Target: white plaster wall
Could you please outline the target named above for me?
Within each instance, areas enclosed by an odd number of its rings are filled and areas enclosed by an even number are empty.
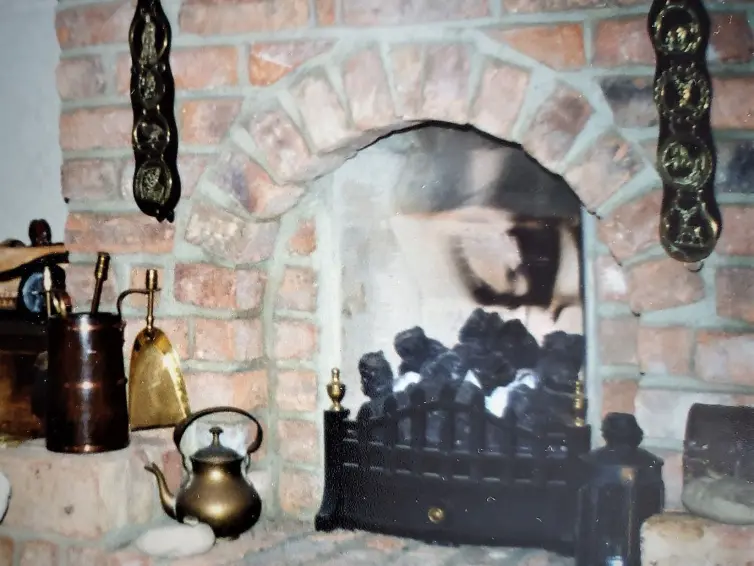
[[[55,32],[55,16],[56,0],[0,0],[0,240],[13,237],[28,243],[28,223],[35,218],[45,218],[51,226],[55,241],[62,241],[66,214],[66,207],[61,194],[60,178],[61,154],[59,146],[59,126],[60,102],[56,86],[56,69],[60,51]]]

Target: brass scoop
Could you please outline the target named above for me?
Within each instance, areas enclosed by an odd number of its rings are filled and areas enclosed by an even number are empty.
[[[130,289],[122,293],[118,298],[117,307],[120,314],[123,299],[132,293],[147,294],[147,306],[146,327],[139,332],[134,341],[131,358],[128,382],[128,405],[131,430],[170,427],[174,426],[191,414],[185,382],[180,366],[180,361],[170,341],[163,331],[154,326],[154,299],[158,286],[157,270],[148,268],[146,275],[146,289]]]

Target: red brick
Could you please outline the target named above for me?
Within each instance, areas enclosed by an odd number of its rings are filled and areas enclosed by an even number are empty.
[[[746,206],[725,206],[721,208],[723,224],[723,229],[716,249],[718,253],[739,256],[754,256],[754,238],[750,237],[750,228],[754,223],[754,207]]]
[[[294,255],[301,256],[309,256],[317,249],[316,226],[314,219],[304,219],[299,224],[295,232],[288,242],[288,251]]]
[[[177,164],[181,182],[181,193],[184,198],[190,197],[193,194],[201,176],[204,172],[212,159],[210,156],[199,154],[188,154],[181,151],[178,156]],[[129,195],[130,193],[132,180],[128,179]]]
[[[308,75],[294,86],[291,90],[293,96],[298,104],[305,127],[315,152],[326,153],[343,147],[354,135],[345,112],[333,87],[323,73],[314,73]]]
[[[130,23],[133,17],[133,9],[130,2],[117,1],[95,4],[89,4],[61,10],[57,13],[56,20],[57,37],[61,47],[67,49],[92,45],[127,42]]]
[[[692,348],[694,341],[693,331],[685,327],[660,327],[640,326],[638,332],[638,350],[639,368],[642,373],[688,375],[690,371]]]
[[[400,25],[410,24],[482,18],[490,15],[488,0],[445,0],[441,2],[426,2],[422,0],[342,0],[341,6],[343,23],[347,25],[363,26]]]
[[[71,298],[74,310],[77,310],[89,308],[93,294],[94,286],[94,276],[95,264],[93,262],[85,264],[71,264],[64,266],[66,274],[66,288]],[[111,307],[115,305],[117,296],[116,283],[120,266],[113,261],[110,266],[108,279],[104,282],[101,299],[101,303],[103,307]]]
[[[281,509],[287,514],[297,516],[315,510],[321,503],[322,488],[321,481],[315,474],[301,470],[283,468],[280,473],[279,484],[279,497]]]
[[[14,543],[13,539],[4,536],[0,536],[0,566],[13,566]]]
[[[505,64],[492,59],[487,59],[484,64],[478,94],[472,105],[472,122],[477,128],[501,139],[510,139],[512,129],[519,115],[529,83],[530,77],[529,72],[523,69]],[[505,92],[507,102],[503,105],[500,104],[500,92]]]
[[[571,166],[565,175],[566,179],[587,208],[591,211],[595,210],[611,196],[616,193],[638,173],[644,165],[640,153],[626,140],[617,134],[607,133],[597,140],[575,165]]]
[[[717,304],[717,314],[723,317],[750,322],[754,322],[754,269],[746,268],[719,268],[716,274]]]
[[[335,42],[328,40],[300,40],[296,41],[256,43],[251,46],[248,62],[248,73],[251,84],[257,86],[269,86],[300,67],[304,63],[330,50]]]
[[[319,431],[318,427],[314,422],[299,420],[280,420],[278,423],[278,437],[280,440],[280,454],[284,460],[301,463],[317,463],[319,460]]]
[[[543,26],[528,26],[511,29],[497,30],[487,33],[494,39],[507,44],[519,52],[556,70],[571,70],[583,67],[586,61],[585,57],[583,27],[580,23]]]
[[[645,128],[657,126],[659,118],[653,97],[653,76],[633,76],[619,75],[603,77],[599,82],[604,96],[612,112],[613,122],[618,128]]]
[[[651,389],[641,387],[637,396],[636,403],[636,414],[638,422],[643,429],[646,437],[679,441],[684,439],[688,411],[694,403],[718,404],[729,405],[733,403],[734,399],[732,395],[706,392],[692,392],[675,390]]]
[[[598,231],[601,241],[609,247],[613,255],[620,261],[626,260],[658,243],[659,218],[663,192],[658,190],[641,196],[618,207],[608,217],[601,220],[598,225]]]
[[[279,409],[285,411],[313,412],[317,409],[318,386],[316,373],[307,371],[292,371],[278,371],[275,399]]]
[[[238,84],[238,49],[230,46],[203,46],[199,48],[187,48],[171,51],[171,66],[177,90],[194,90],[201,89],[206,90]]]
[[[627,302],[628,298],[628,284],[623,269],[615,260],[611,255],[598,256],[594,262],[594,274],[597,292],[600,301]]]
[[[697,376],[708,382],[717,383],[736,383],[746,385],[754,385],[754,378],[751,371],[754,361],[754,334],[746,333],[731,333],[719,331],[699,331],[697,335],[697,345],[695,355],[695,368]]]
[[[75,159],[64,161],[61,170],[62,193],[64,198],[72,200],[84,200],[88,202],[107,200],[120,200],[122,196],[119,189],[124,165],[123,160],[105,159]]]
[[[635,316],[618,318],[602,318],[599,323],[599,358],[601,363],[606,365],[617,364],[637,364],[637,343],[638,321]]]
[[[233,269],[206,264],[177,264],[175,268],[174,294],[177,301],[207,308],[231,309],[235,307],[237,294],[235,273]]]
[[[195,343],[194,357],[201,360],[216,361],[248,361],[260,358],[264,355],[264,341],[262,323],[260,319],[240,319],[228,320],[206,319],[195,319],[194,324]]]
[[[330,26],[336,24],[337,13],[336,0],[315,0],[316,18],[318,25],[323,26]]]
[[[278,216],[289,210],[298,202],[304,191],[303,187],[290,184],[279,185],[272,180],[264,169],[255,161],[242,152],[227,152],[220,156],[212,176],[213,182],[243,205],[246,210],[263,218],[270,218]]]
[[[297,320],[279,320],[274,323],[274,339],[273,354],[276,359],[281,360],[290,360],[295,359],[310,360],[314,359],[318,349],[318,332],[317,328],[313,323]]]
[[[529,154],[533,156],[543,167],[551,169],[562,161],[593,113],[593,109],[582,93],[564,85],[558,85],[557,89],[540,107],[535,114],[533,121],[527,128],[522,144]]]
[[[655,65],[655,59],[654,52],[647,29],[646,16],[604,20],[597,23],[594,33],[594,53],[593,60],[595,65],[606,67],[611,67],[629,65]]]
[[[237,308],[244,310],[253,310],[261,308],[268,276],[264,272],[254,269],[236,270],[236,302]]]
[[[628,269],[629,291],[629,301],[632,311],[638,313],[659,310],[692,304],[702,300],[705,296],[704,283],[699,273],[692,272],[683,264],[667,257],[657,260],[652,260],[635,265]]]
[[[174,295],[177,301],[208,308],[237,309],[246,310],[260,308],[266,280],[266,274],[257,270],[237,270],[206,264],[180,264],[175,267],[175,280]]]
[[[257,263],[265,260],[271,257],[273,253],[280,225],[276,222],[250,222],[245,227],[242,235],[242,239],[238,258],[240,263]]]
[[[470,61],[469,47],[465,44],[453,44],[451,45],[431,45],[426,48],[422,114],[425,119],[445,121],[455,123],[462,124],[468,121],[468,108]]]
[[[251,411],[268,406],[268,381],[266,369],[257,371],[228,373],[216,373],[208,372],[186,374],[186,384],[192,411],[196,411],[211,407],[222,406],[235,406],[244,410]]]
[[[84,56],[75,58],[63,58],[59,61],[56,71],[57,90],[62,100],[88,98],[104,94],[108,82],[100,58],[95,56]]]
[[[187,243],[198,246],[212,255],[237,263],[256,263],[271,256],[279,228],[276,222],[251,223],[225,210],[203,202],[194,202],[188,221],[184,238]]]
[[[185,101],[181,104],[179,116],[181,142],[188,144],[213,145],[220,142],[226,135],[231,125],[237,117],[241,107],[241,101],[237,99],[216,99],[214,100],[195,100]]]
[[[282,280],[278,291],[277,304],[278,308],[303,311],[314,311],[316,307],[317,297],[317,279],[316,274],[313,270],[308,268],[286,267],[284,271]]]
[[[19,566],[58,566],[59,549],[54,543],[46,541],[28,541],[22,545],[19,561]]]
[[[710,31],[711,52],[710,59],[728,63],[751,61],[754,53],[754,38],[745,13],[715,13],[711,15],[712,23]]]
[[[140,213],[136,214],[110,215],[89,213],[69,213],[66,225],[65,242],[70,252],[85,253],[95,253],[101,251],[106,251],[112,254],[139,253],[151,253],[156,254],[172,252],[175,226],[166,222],[159,223],[154,219]]]
[[[95,149],[109,149],[130,147],[131,143],[130,137],[133,120],[132,109],[124,107],[107,107],[105,108],[72,110],[61,114],[60,123],[60,146],[65,151],[79,151]]]
[[[413,120],[421,117],[422,92],[422,84],[424,72],[423,63],[424,49],[423,45],[407,44],[391,46],[390,55],[391,69],[395,86],[395,102],[397,115],[405,120]]]
[[[159,308],[164,289],[164,284],[165,278],[164,269],[154,265],[133,266],[129,278],[129,289],[146,289],[146,273],[148,269],[157,269],[158,290],[155,294],[155,308]],[[131,294],[125,303],[132,309],[137,309],[146,311],[148,300],[148,296],[141,294]]]
[[[603,417],[610,412],[621,412],[633,414],[635,409],[635,400],[638,390],[638,381],[634,379],[623,379],[619,380],[607,380],[602,382],[602,400],[601,413]]]
[[[714,94],[714,101],[711,107],[711,114],[710,118],[713,129],[754,129],[754,78],[748,77],[719,77],[712,80],[712,86]]]
[[[343,79],[345,90],[349,103],[351,117],[356,127],[363,131],[390,127],[396,120],[386,72],[383,66],[381,57],[377,48],[368,48],[360,51],[349,58],[343,65]]]
[[[252,137],[263,154],[267,163],[271,168],[271,174],[280,182],[306,178],[306,171],[312,159],[310,152],[304,139],[297,127],[286,113],[281,108],[256,114],[252,118],[248,127]]]
[[[169,339],[176,353],[181,360],[188,360],[191,356],[191,351],[189,345],[189,339],[188,324],[185,319],[177,318],[165,318],[159,315],[155,321],[155,326],[161,329]],[[145,328],[145,321],[146,311],[140,318],[129,318],[125,320],[126,325],[124,333],[124,360],[130,360],[131,352],[137,334]]]
[[[179,27],[183,33],[203,35],[224,35],[303,28],[309,25],[309,4],[307,0],[293,0],[270,3],[253,0],[186,0],[181,7],[179,15]]]

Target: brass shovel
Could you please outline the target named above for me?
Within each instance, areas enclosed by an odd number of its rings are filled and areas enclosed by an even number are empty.
[[[157,270],[148,268],[146,275],[146,289],[132,289],[125,291],[118,297],[117,307],[120,314],[122,302],[128,295],[136,293],[147,295],[147,306],[146,327],[139,332],[134,341],[131,358],[128,382],[128,407],[131,430],[170,427],[174,426],[191,414],[185,382],[180,366],[180,361],[170,341],[163,331],[154,326],[154,299],[158,286]]]

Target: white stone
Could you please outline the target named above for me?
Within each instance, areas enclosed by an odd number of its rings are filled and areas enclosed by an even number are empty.
[[[11,486],[7,477],[0,471],[0,522],[2,522],[8,507],[11,494]]]
[[[152,528],[139,537],[134,544],[138,550],[153,557],[164,558],[182,558],[206,553],[212,548],[215,542],[215,537],[211,528],[205,524],[199,523],[194,525],[176,524]]]

